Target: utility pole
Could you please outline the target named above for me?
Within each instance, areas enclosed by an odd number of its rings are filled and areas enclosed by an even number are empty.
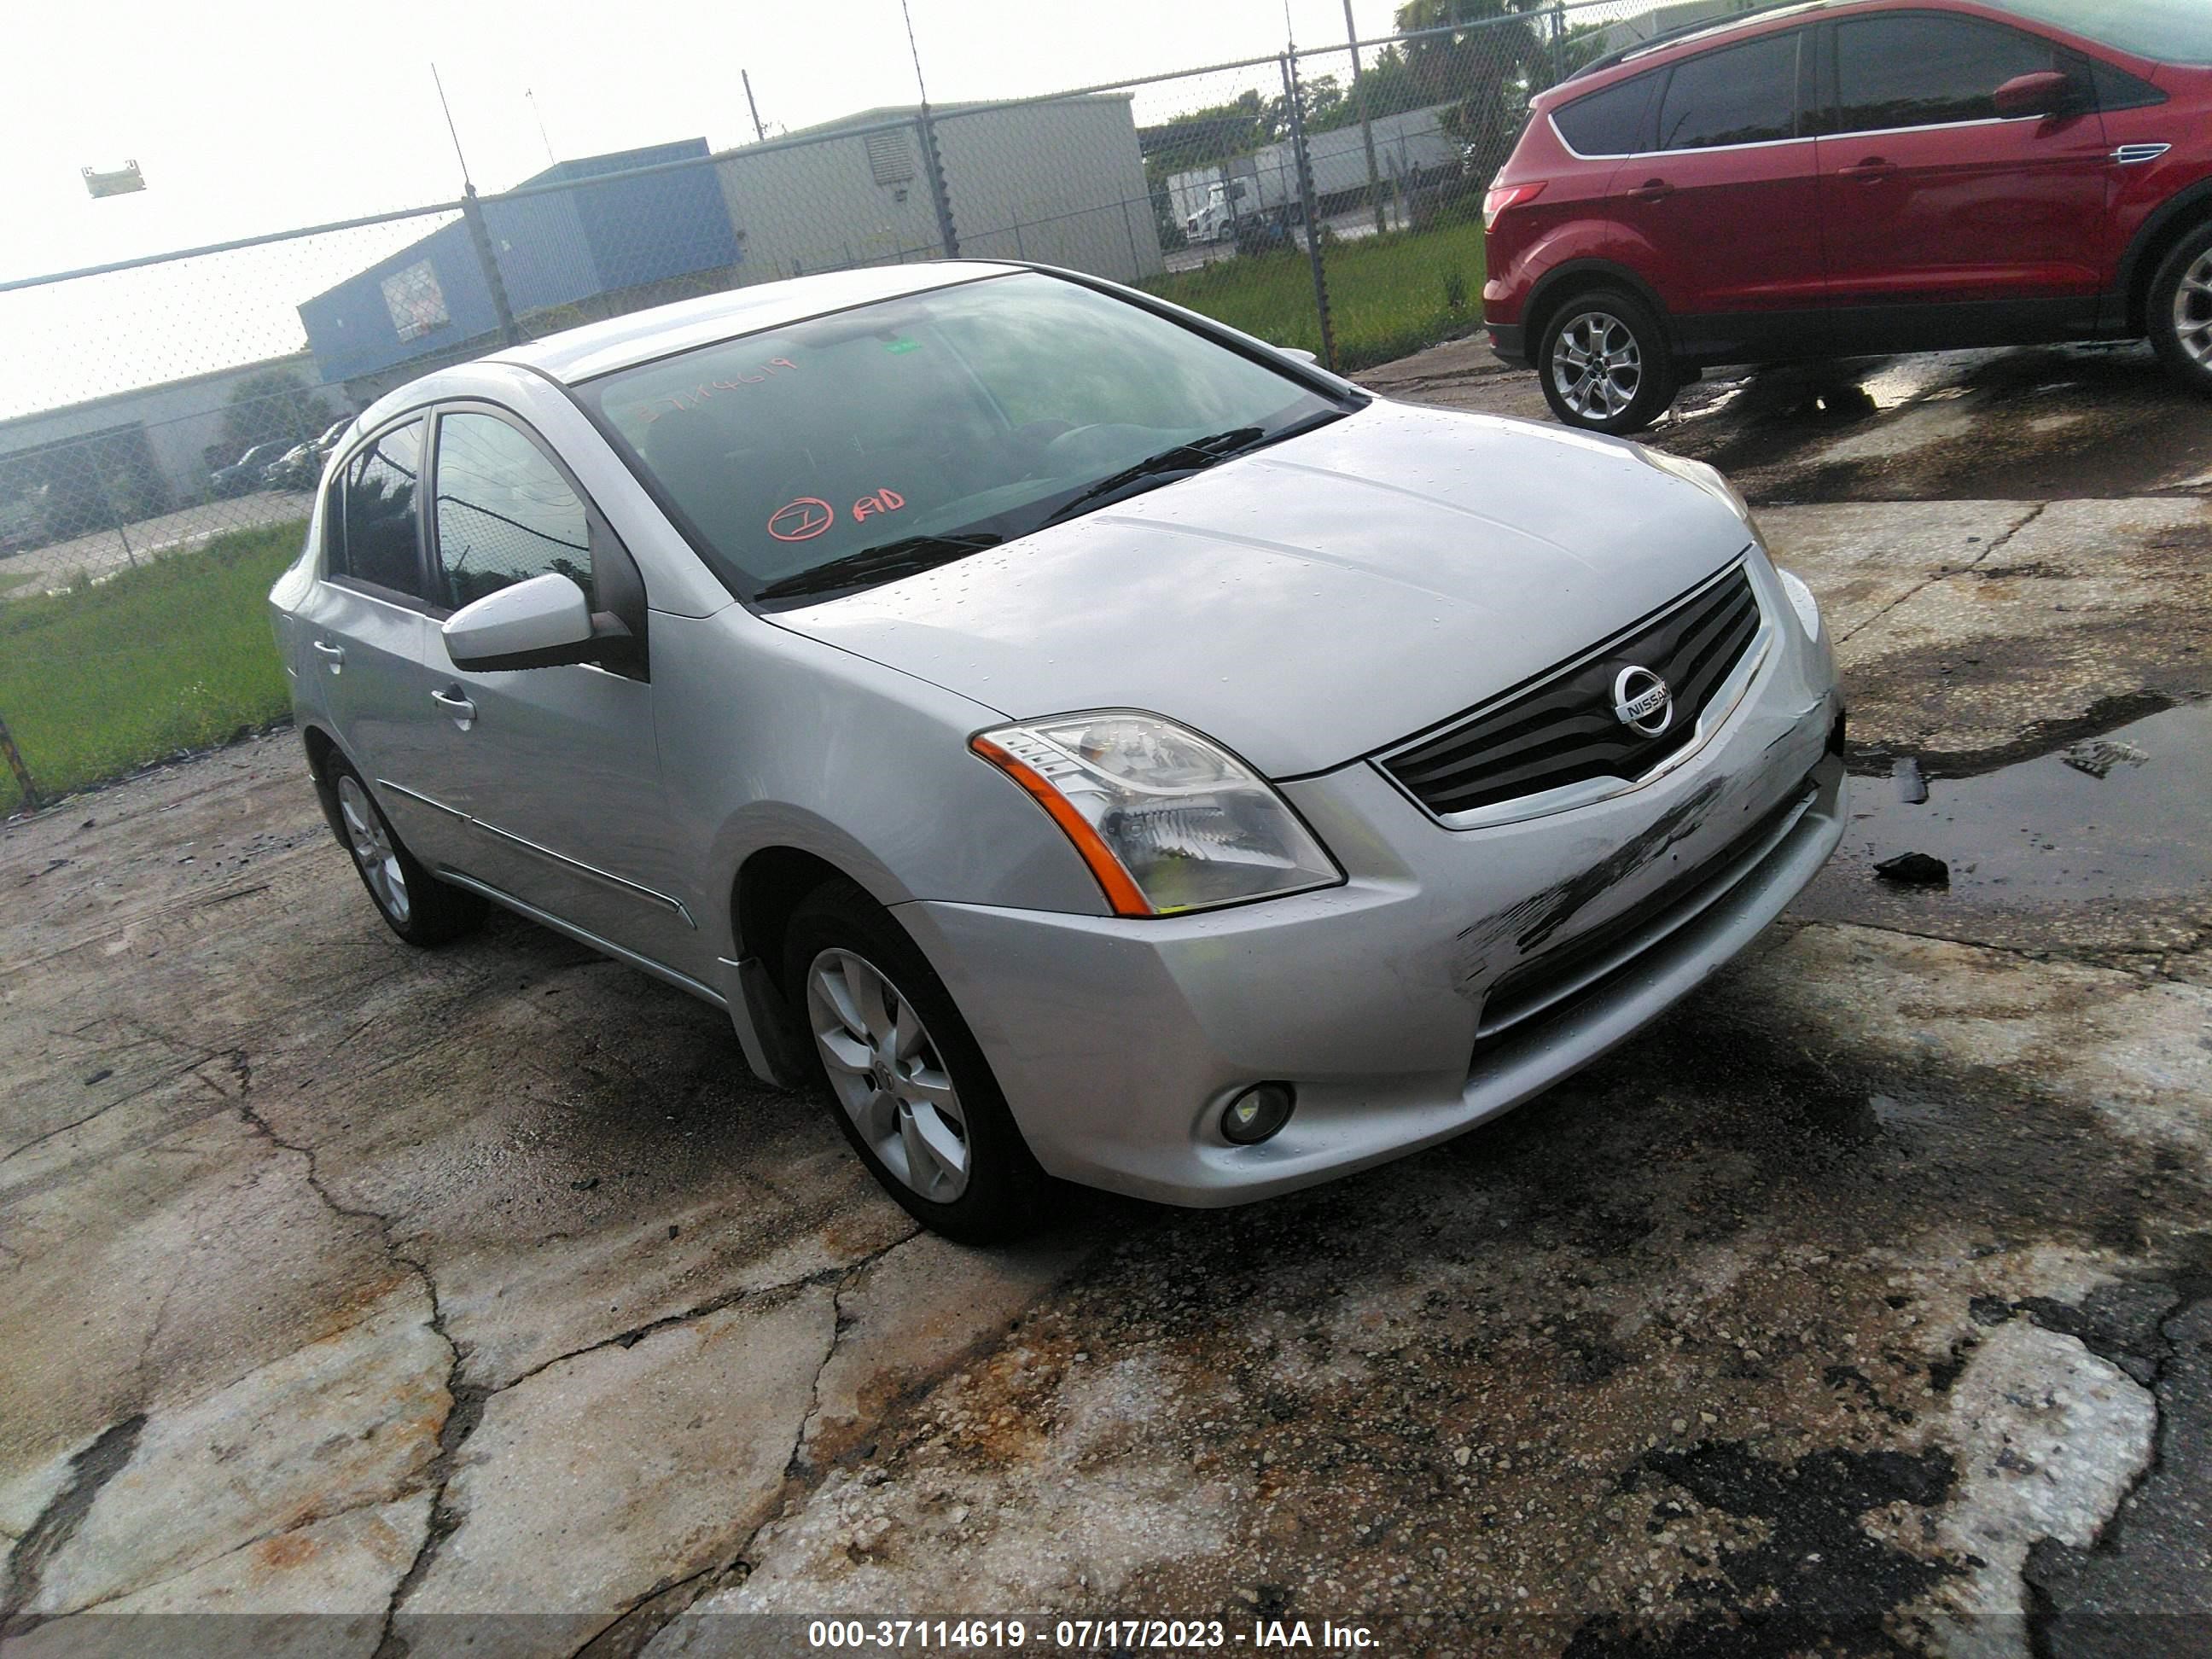
[[[558,163],[532,89],[526,88],[525,95],[538,128],[550,166]]]
[[[1383,195],[1381,187],[1367,90],[1361,70],[1357,28],[1352,12],[1352,0],[1343,0],[1352,71],[1362,134],[1368,183],[1369,198],[1377,235],[1383,234],[1387,228]]]
[[[765,132],[750,82],[749,72],[741,69],[741,78],[757,142],[765,142]]]
[[[901,7],[916,76],[920,102],[917,117],[917,126],[939,225],[943,256],[950,260],[960,258],[960,249],[935,125],[930,107],[908,0],[901,0]]]
[[[524,337],[514,315],[481,205],[472,183],[451,111],[434,63],[429,64],[464,178],[463,215],[504,345],[520,344]]]

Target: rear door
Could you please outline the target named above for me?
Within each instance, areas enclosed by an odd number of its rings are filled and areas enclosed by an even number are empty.
[[[2093,298],[2101,289],[2100,247],[2111,167],[2094,92],[2084,76],[2078,106],[2057,115],[2005,119],[1996,116],[1993,94],[2006,82],[2031,72],[2077,72],[2084,66],[2041,37],[1978,18],[1938,11],[1894,11],[1839,21],[1829,31],[1828,104],[1818,146],[1832,295],[1845,342],[1869,349],[1961,343],[1960,328],[1980,336],[1971,318],[1929,309],[1980,303],[1992,329],[2035,321],[2035,313],[1993,309]]]
[[[1643,152],[1623,161],[1611,185],[1617,215],[1647,246],[1645,270],[1674,319],[1685,350],[1710,359],[1734,349],[1813,349],[1826,276],[1818,223],[1814,148],[1802,111],[1810,83],[1809,29],[1774,33],[1683,59],[1664,73]]]
[[[430,631],[430,581],[422,536],[422,476],[426,422],[416,416],[386,428],[353,453],[328,483],[320,574],[296,613],[307,649],[301,670],[324,677],[323,696],[343,752],[368,781],[379,804],[416,855],[434,864],[462,850],[459,822],[426,793],[437,733],[432,725],[424,653]]]
[[[662,791],[648,667],[618,673],[591,664],[485,673],[459,670],[434,627],[425,647],[430,681],[424,696],[440,739],[431,774],[437,794],[469,815],[472,841],[461,868],[605,941],[696,976],[703,970],[699,935],[684,896],[692,878],[673,842]],[[510,412],[484,404],[442,410],[434,433],[430,547],[440,617],[513,583],[557,571],[583,586],[595,611],[613,611],[646,639],[646,592],[635,564],[548,446]]]

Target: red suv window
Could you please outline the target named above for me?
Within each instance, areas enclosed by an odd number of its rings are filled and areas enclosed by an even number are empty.
[[[1645,75],[1615,85],[1570,103],[1553,113],[1553,125],[1570,149],[1583,158],[1623,156],[1644,148],[1646,119],[1653,91],[1662,76]]]
[[[1797,136],[1798,57],[1802,32],[1794,31],[1759,39],[1684,60],[1674,67],[1662,102],[1657,131],[1659,149],[1689,149],[1786,140]]]
[[[1961,16],[1928,13],[1904,13],[1841,21],[1837,27],[1837,131],[1849,132],[1941,125],[1996,118],[1994,94],[1998,87],[2018,76],[2065,68],[2051,43],[2005,27]]]

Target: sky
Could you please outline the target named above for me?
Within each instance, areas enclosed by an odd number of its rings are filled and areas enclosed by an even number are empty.
[[[848,0],[836,9],[783,0],[661,0],[651,6],[495,0],[388,0],[355,8],[278,0],[214,0],[190,8],[119,0],[113,3],[25,3],[9,17],[0,102],[0,283],[454,198],[463,183],[455,135],[479,191],[507,189],[558,159],[701,136],[719,149],[753,139],[740,71],[747,71],[770,136],[878,105],[915,102],[916,74],[897,0]],[[419,220],[180,265],[0,294],[0,417],[263,357],[303,343],[294,307],[443,222]],[[910,0],[922,69],[933,102],[1029,94],[1270,54],[1292,29],[1301,47],[1343,42],[1344,0]],[[1231,93],[1232,76],[1140,94],[1140,123]],[[140,167],[143,192],[93,200],[82,169]],[[1352,0],[1362,38],[1388,35],[1397,0]],[[434,61],[453,111],[450,133],[431,77]]]
[[[0,103],[0,281],[458,197],[461,175],[430,74],[435,61],[477,188],[507,188],[560,158],[698,136],[723,149],[753,137],[739,71],[749,71],[764,122],[791,130],[875,105],[914,102],[915,74],[896,0],[848,0],[835,8],[754,0],[665,0],[649,7],[483,0],[383,0],[370,8],[226,0],[186,8],[125,3],[23,5],[11,17]],[[1121,0],[1074,5],[1048,0],[911,0],[923,69],[933,100],[1018,95],[1273,52],[1285,35],[1285,0]],[[1288,0],[1300,45],[1342,41],[1343,0]],[[149,184],[143,194],[91,200],[80,169],[116,167],[135,159]],[[1353,0],[1363,35],[1387,34],[1395,0]]]

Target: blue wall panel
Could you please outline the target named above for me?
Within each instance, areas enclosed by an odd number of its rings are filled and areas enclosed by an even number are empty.
[[[518,315],[619,289],[738,263],[740,256],[717,176],[703,138],[559,164],[527,182],[532,185],[578,181],[578,188],[526,196],[483,198],[484,219],[512,309]],[[497,331],[496,314],[465,222],[456,221],[298,308],[325,379],[343,380],[383,371]],[[582,180],[696,157],[703,164],[639,178],[584,184]],[[404,338],[385,287],[395,276],[410,337]],[[436,291],[403,276],[427,264]]]

